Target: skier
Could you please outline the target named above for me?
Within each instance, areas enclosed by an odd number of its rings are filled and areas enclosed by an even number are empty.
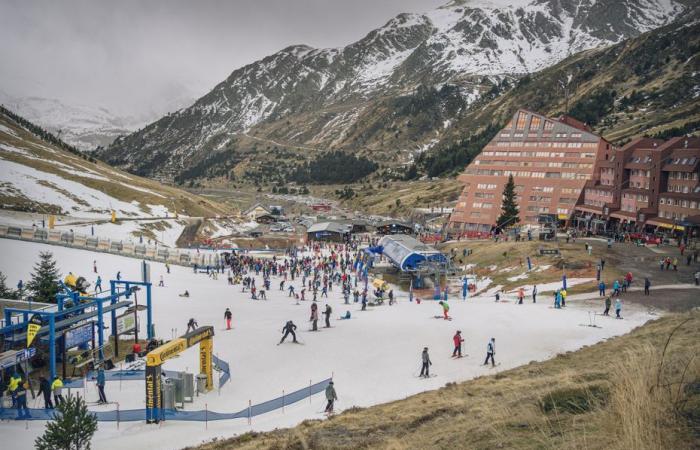
[[[51,398],[51,386],[47,379],[44,376],[40,377],[40,381],[38,395],[43,395],[44,401],[44,409],[53,409],[54,407]]]
[[[495,354],[495,338],[491,338],[487,345],[487,352],[486,359],[483,365],[487,365],[490,358],[492,365],[492,367],[495,366],[495,362],[494,358]]]
[[[429,368],[432,364],[429,357],[428,351],[428,347],[424,347],[421,358],[422,358],[422,366],[421,371],[419,376],[421,377],[428,378],[429,376]]]
[[[318,317],[317,304],[312,302],[311,307],[311,313],[310,320],[312,323],[312,331],[318,331],[317,326]]]
[[[95,261],[94,259],[93,264],[93,269],[94,273],[97,273],[96,259]]]
[[[231,328],[232,313],[231,312],[229,308],[226,308],[224,316],[226,321],[227,330],[230,330]]]
[[[188,333],[191,331],[189,330],[194,331],[197,327],[198,329],[198,324],[194,318],[190,318],[187,324],[187,329],[186,333]]]
[[[521,286],[518,291],[518,304],[523,304],[524,294],[524,290]]]
[[[122,280],[121,279],[121,273],[119,270],[116,275],[117,282],[118,281]]]
[[[618,319],[622,319],[621,314],[622,309],[622,305],[621,301],[618,296],[615,303],[616,318]]]
[[[362,305],[361,310],[364,311],[366,310],[367,302],[367,290],[364,290],[362,294],[362,299],[361,303]]]
[[[97,375],[96,382],[98,390],[99,398],[98,404],[103,404],[107,403],[106,395],[104,391],[105,383],[105,377],[104,368],[99,368]]]
[[[160,287],[164,287],[164,280],[162,275],[160,275],[159,282],[158,286]]]
[[[98,276],[95,283],[95,292],[99,291],[101,293],[103,292],[102,285],[102,280],[100,276],[98,274]]]
[[[293,343],[297,343],[296,335],[294,329],[295,331],[297,327],[290,319],[289,321],[287,321],[282,331],[284,334],[282,338],[281,339],[279,344],[282,344],[288,335],[291,334],[293,339]]]
[[[651,283],[648,277],[645,277],[644,284],[644,295],[650,295],[650,291]]]
[[[325,309],[323,314],[325,315],[325,326],[326,328],[330,328],[330,318],[332,311],[332,307],[331,309],[330,305],[326,304],[326,309]]]
[[[608,316],[611,305],[611,299],[609,296],[605,298],[605,309],[603,314],[604,316]]]
[[[334,401],[337,400],[337,395],[335,390],[333,381],[330,381],[325,391],[326,398],[327,400],[327,404],[325,409],[325,413],[331,414],[333,411]]]
[[[449,310],[449,306],[448,303],[441,300],[439,303],[442,306],[443,310],[443,316],[444,320],[449,320],[450,318],[448,314]]]
[[[606,286],[605,282],[601,280],[598,286],[599,290],[599,296],[605,296]]]
[[[457,356],[458,357],[462,357],[462,342],[464,342],[464,340],[461,335],[461,331],[458,330],[454,336],[453,335],[454,348],[452,356],[453,357]]]
[[[533,303],[536,303],[536,298],[538,290],[537,289],[537,285],[533,285],[532,295],[532,299]]]

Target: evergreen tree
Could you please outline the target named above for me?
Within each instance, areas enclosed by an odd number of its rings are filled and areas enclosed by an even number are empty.
[[[27,289],[32,292],[36,301],[54,303],[55,297],[59,290],[59,283],[60,275],[55,261],[51,252],[41,252],[39,262],[35,265],[31,280],[27,284]]]
[[[18,298],[19,294],[16,290],[9,288],[6,283],[6,276],[0,271],[0,298],[7,299],[14,299]]]
[[[504,187],[502,205],[502,212],[497,221],[497,227],[502,227],[516,224],[520,221],[519,216],[519,209],[516,200],[515,185],[514,180],[512,175],[509,175],[508,181]]]
[[[68,395],[64,402],[58,405],[51,421],[47,422],[44,434],[35,440],[35,449],[40,450],[90,450],[92,437],[97,429],[97,419],[95,415],[88,411],[85,401],[78,396]]]

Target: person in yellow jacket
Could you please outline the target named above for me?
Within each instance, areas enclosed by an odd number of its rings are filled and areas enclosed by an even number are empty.
[[[62,395],[63,383],[60,377],[56,377],[51,385],[51,389],[53,393],[55,406],[57,406],[62,403],[63,403],[64,399]]]
[[[566,289],[561,288],[561,294],[562,304],[561,302],[562,307],[566,306],[566,301],[567,293]]]
[[[12,399],[12,407],[16,406],[16,400],[17,392],[18,388],[21,383],[22,379],[20,375],[16,371],[11,377],[9,381],[7,390],[10,394]]]

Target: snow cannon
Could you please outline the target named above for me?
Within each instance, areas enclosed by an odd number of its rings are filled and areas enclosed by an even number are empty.
[[[90,287],[90,283],[82,276],[77,277],[70,272],[64,279],[64,284],[71,289],[78,292],[83,295],[87,295],[88,288]]]

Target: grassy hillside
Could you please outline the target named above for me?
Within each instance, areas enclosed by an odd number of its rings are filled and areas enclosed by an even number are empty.
[[[700,362],[696,359],[700,351],[700,314],[696,311],[667,316],[634,330],[629,334],[574,352],[563,354],[544,362],[536,362],[508,371],[462,383],[449,383],[440,390],[419,394],[403,400],[368,408],[353,408],[324,421],[306,421],[294,428],[264,433],[251,433],[201,446],[199,450],[240,449],[423,449],[427,448],[532,449],[675,449],[698,448],[700,419]],[[338,394],[342,398],[342,386],[337,386]]]
[[[168,186],[118,170],[74,150],[50,135],[44,135],[30,124],[6,110],[0,108],[0,166],[3,170],[0,180],[0,202],[2,209],[9,210],[91,217],[102,215],[107,219],[110,210],[115,208],[119,217],[130,218],[170,215],[203,216],[208,217],[230,213],[229,208],[215,202],[174,187]]]

